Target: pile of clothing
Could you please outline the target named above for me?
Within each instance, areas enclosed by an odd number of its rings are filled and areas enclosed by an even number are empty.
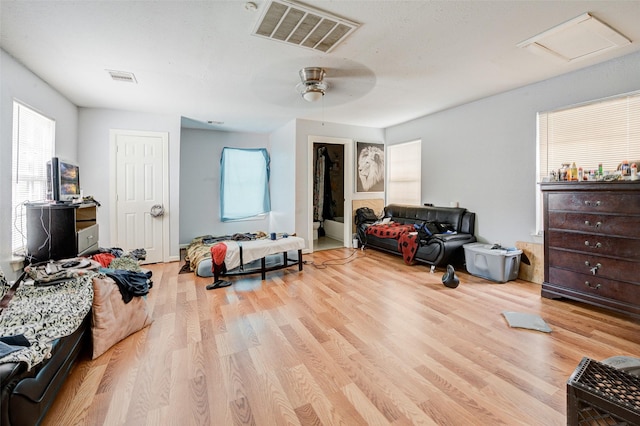
[[[143,249],[136,249],[127,253],[122,248],[100,248],[98,253],[91,256],[92,259],[100,263],[104,268],[123,269],[134,270],[141,271],[138,262],[146,259],[146,251]],[[111,265],[113,261],[115,264]]]
[[[151,279],[152,271],[143,271],[138,262],[146,258],[146,251],[143,249],[137,249],[127,253],[119,248],[100,248],[100,252],[91,256],[92,259],[102,265],[99,272],[114,280],[118,287],[123,299],[124,303],[128,303],[136,296],[145,296],[153,286]]]

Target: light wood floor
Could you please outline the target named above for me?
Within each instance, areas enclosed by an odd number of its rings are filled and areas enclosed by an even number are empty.
[[[566,425],[566,381],[584,356],[599,360],[616,355],[640,356],[640,322],[571,302],[541,299],[539,285],[521,281],[495,284],[458,271],[462,284],[455,290],[441,285],[442,269],[431,274],[425,265],[405,266],[400,258],[371,250],[336,249],[305,256],[313,265],[271,273],[263,283],[258,277],[237,279],[232,287],[209,291],[204,288],[213,279],[197,278],[192,274],[178,274],[180,263],[153,265],[154,286],[147,299],[155,322],[91,362],[86,355],[73,370],[45,420],[44,425],[233,425],[240,424],[273,425],[298,424],[308,425],[419,424],[456,425]],[[501,313],[505,310],[540,314],[553,329],[550,334],[508,327]]]

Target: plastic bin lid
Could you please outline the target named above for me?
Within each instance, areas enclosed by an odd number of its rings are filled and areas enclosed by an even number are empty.
[[[522,250],[514,248],[508,248],[499,246],[492,244],[478,243],[474,243],[464,244],[463,247],[474,251],[492,255],[518,255],[522,254]]]

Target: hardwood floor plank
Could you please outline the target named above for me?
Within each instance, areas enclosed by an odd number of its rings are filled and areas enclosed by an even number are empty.
[[[230,402],[231,407],[233,415],[234,415],[233,424],[240,425],[257,425],[247,399],[243,397],[237,399]]]
[[[352,383],[345,386],[342,390],[347,399],[364,419],[368,425],[386,425],[391,424],[388,418],[384,414],[379,411],[371,399],[361,391],[361,389],[356,384]]]
[[[56,425],[291,425],[435,424],[440,425],[566,425],[566,382],[584,356],[599,360],[616,355],[640,356],[640,321],[581,303],[540,298],[540,285],[515,280],[500,285],[457,270],[461,285],[453,290],[442,285],[442,270],[431,273],[427,265],[405,265],[402,258],[371,250],[335,249],[304,255],[308,263],[301,273],[294,268],[270,273],[264,282],[258,276],[228,277],[233,286],[209,291],[204,288],[213,280],[179,273],[179,263],[149,265],[155,283],[146,301],[154,323],[117,344],[95,361],[83,354],[62,387],[43,424]],[[540,315],[552,328],[552,333],[510,328],[502,314],[506,310]]]
[[[230,405],[226,396],[226,390],[225,376],[222,368],[221,357],[218,352],[215,340],[210,339],[202,341],[203,363],[203,374],[206,380],[208,408],[211,418],[215,419],[215,423],[228,425],[232,424],[233,417]]]
[[[381,413],[392,423],[430,424],[429,420],[417,405],[418,399],[415,399],[410,395],[401,391],[402,387],[398,382],[405,382],[407,377],[402,377],[399,381],[395,380],[398,376],[396,371],[380,369],[362,354],[356,353],[343,360],[353,364],[350,368],[352,372],[353,383],[373,402]],[[345,366],[345,371],[349,368]],[[374,356],[370,358],[378,358]]]
[[[295,412],[299,420],[301,425],[310,426],[321,426],[322,423],[316,413],[311,404],[306,404],[297,408]]]
[[[485,401],[485,392],[481,390],[474,390],[466,386],[459,388],[442,376],[444,368],[425,358],[425,363],[415,369],[433,386],[433,390],[426,395],[428,400],[422,407],[429,407],[427,412],[435,419],[441,419],[442,424],[451,424],[506,425],[511,424],[503,408],[495,405],[493,401]]]
[[[277,371],[277,376],[288,398],[296,409],[310,403],[322,424],[329,425],[353,425],[357,424],[364,425],[364,421],[352,406],[345,407],[342,398],[335,398],[335,395],[343,393],[325,394],[306,367],[302,364],[294,367],[282,369]]]
[[[308,339],[303,339],[290,324],[281,328],[287,339],[298,355],[301,362],[305,365],[317,384],[319,385],[324,393],[332,393],[337,392],[344,383],[348,382],[348,378],[344,377],[343,371],[335,371],[326,368],[327,362],[322,353],[313,346],[308,344]]]
[[[271,371],[263,375],[258,375],[259,380],[258,389],[261,394],[261,399],[265,405],[271,407],[271,417],[267,418],[267,422],[271,424],[284,425],[300,425],[300,420],[297,415],[295,408],[291,404],[275,373]]]
[[[261,369],[266,370],[275,368],[273,367],[282,368],[298,365],[300,361],[297,354],[286,338],[281,329],[271,314],[276,313],[276,310],[253,315],[249,318],[257,331],[261,344],[252,349],[258,349],[265,366]]]

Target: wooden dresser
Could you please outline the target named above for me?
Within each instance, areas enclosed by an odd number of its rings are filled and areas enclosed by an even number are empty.
[[[640,181],[621,181],[617,182],[554,182],[541,184],[544,202],[544,280],[542,286],[542,297],[559,298],[564,297],[625,313],[640,319]]]

